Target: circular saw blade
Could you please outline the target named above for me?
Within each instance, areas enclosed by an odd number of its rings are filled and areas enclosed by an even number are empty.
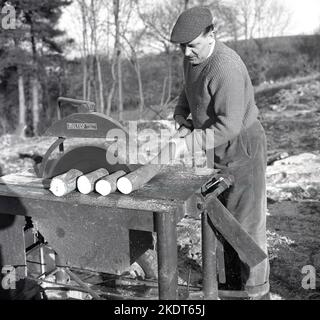
[[[110,174],[120,170],[122,170],[128,173],[140,167],[140,165],[121,164],[121,163],[112,164],[108,163],[107,158],[107,152],[106,148],[99,146],[79,146],[64,153],[56,159],[49,160],[45,165],[43,173],[43,178],[51,178],[57,176],[66,172],[72,169],[77,169],[85,173],[91,172],[101,168],[106,168]]]

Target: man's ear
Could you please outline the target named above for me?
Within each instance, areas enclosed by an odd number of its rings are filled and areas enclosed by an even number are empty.
[[[215,38],[214,33],[213,31],[210,31],[207,35],[210,45],[214,42]]]

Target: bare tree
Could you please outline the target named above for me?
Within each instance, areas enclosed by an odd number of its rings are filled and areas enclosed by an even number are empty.
[[[99,110],[102,114],[104,111],[104,91],[102,78],[101,67],[100,56],[99,52],[98,39],[98,34],[99,28],[97,20],[99,9],[100,11],[101,7],[97,6],[94,0],[91,0],[90,7],[90,14],[91,16],[90,23],[92,38],[94,46],[94,52],[96,63],[97,70],[98,86],[98,92]]]
[[[111,70],[112,80],[113,80],[111,88],[108,95],[107,108],[107,115],[110,115],[111,111],[112,101],[115,89],[116,83],[118,81],[119,102],[119,120],[122,120],[123,113],[122,96],[122,87],[120,83],[119,78],[117,80],[116,71],[117,67],[117,72],[118,78],[121,71],[121,66],[120,57],[121,53],[120,40],[120,23],[119,19],[120,9],[120,0],[113,0],[113,10],[115,30],[115,37],[113,53]]]
[[[139,59],[139,48],[141,44],[141,40],[145,34],[145,29],[142,29],[144,30],[134,32],[134,31],[128,33],[124,33],[123,32],[122,37],[129,48],[130,49],[129,58],[130,63],[132,64],[136,73],[138,82],[139,98],[139,117],[142,118],[142,114],[144,109],[145,104],[144,101],[144,97],[142,81],[141,71]],[[128,34],[129,34],[130,39],[129,37],[128,39]]]
[[[235,5],[231,5],[236,15],[235,20],[240,31],[240,36],[245,39],[266,37],[270,37],[278,35],[282,35],[289,24],[291,16],[291,13],[285,5],[275,0],[238,0]]]
[[[139,16],[145,25],[147,35],[151,40],[159,45],[161,51],[164,51],[167,57],[167,74],[163,81],[163,91],[160,103],[161,105],[165,105],[171,100],[172,80],[172,58],[173,46],[170,42],[170,36],[171,30],[176,19],[188,3],[184,1],[173,3],[167,0],[151,8],[143,8],[139,0],[136,0],[138,12]]]
[[[283,4],[279,3],[274,0],[272,1],[271,1],[269,6],[267,10],[266,16],[270,18],[268,19],[263,21],[264,23],[262,27],[263,27],[264,32],[264,36],[269,37],[278,36],[282,36],[289,25],[291,18],[291,13],[287,7]]]
[[[17,64],[18,85],[19,101],[19,120],[17,133],[22,137],[26,136],[25,135],[25,131],[27,127],[26,120],[26,102],[25,95],[24,76],[22,68],[22,67],[18,62]],[[20,49],[21,43],[20,38],[15,35],[14,40],[15,50],[19,51]]]
[[[83,80],[83,99],[86,100],[87,98],[87,87],[88,67],[88,40],[87,19],[88,14],[87,9],[87,4],[86,6],[85,0],[77,0],[77,2],[80,8],[81,14],[81,19],[82,25],[81,23],[82,31],[82,52],[81,50],[82,56]]]
[[[23,74],[20,67],[18,65],[18,82],[19,102],[19,132],[20,136],[24,137],[25,133],[26,125],[26,105],[25,100],[24,83],[24,79]]]

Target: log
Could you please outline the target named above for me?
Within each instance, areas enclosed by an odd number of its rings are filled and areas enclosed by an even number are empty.
[[[267,94],[274,94],[282,89],[286,89],[290,88],[295,84],[300,84],[320,79],[320,74],[316,72],[316,74],[309,76],[292,79],[286,81],[280,82],[270,85],[264,86],[266,85],[255,87],[255,95],[256,97]]]
[[[72,169],[61,175],[54,177],[51,181],[49,190],[56,196],[60,197],[65,195],[75,190],[77,186],[77,179],[84,174],[80,170],[74,169]]]
[[[77,183],[77,187],[80,193],[84,194],[88,194],[94,190],[95,189],[95,185],[98,180],[108,175],[109,174],[108,170],[104,168],[100,168],[100,169],[93,171],[78,178]]]
[[[267,161],[267,165],[269,166],[273,164],[275,162],[279,160],[281,160],[289,157],[289,154],[286,152],[280,152],[282,153],[277,153],[273,155],[268,157]]]
[[[154,176],[158,174],[162,168],[162,166],[160,165],[147,164],[130,173],[125,176],[120,178],[117,182],[117,187],[120,192],[124,194],[129,194],[133,191],[138,189],[151,180]]]
[[[121,178],[117,182],[117,187],[120,192],[124,194],[129,194],[133,191],[138,189],[148,182],[161,171],[163,167],[168,164],[160,164],[166,162],[170,162],[170,159],[173,160],[175,159],[176,151],[176,146],[174,142],[170,141],[166,146],[162,148],[158,155],[153,158],[149,163],[143,166]],[[171,138],[171,140],[179,136],[179,131]]]
[[[126,172],[122,170],[120,170],[110,175],[103,178],[102,178],[96,182],[95,187],[96,192],[97,192],[103,196],[105,196],[111,193],[116,191],[117,187],[117,180],[123,176],[126,175]]]

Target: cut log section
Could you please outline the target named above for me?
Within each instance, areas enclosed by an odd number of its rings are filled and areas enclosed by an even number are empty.
[[[99,169],[84,175],[78,178],[77,183],[77,187],[80,193],[84,194],[88,194],[93,191],[95,187],[95,183],[100,179],[108,175],[109,174],[108,170],[104,168]]]
[[[105,196],[111,193],[116,191],[117,187],[117,180],[123,176],[126,175],[126,172],[122,170],[121,170],[101,179],[96,182],[95,187],[96,192],[97,192],[103,196]]]
[[[160,153],[155,157],[147,164],[130,173],[125,176],[120,178],[117,182],[117,187],[120,192],[124,194],[129,194],[133,191],[138,189],[148,182],[161,171],[162,168],[168,164],[158,164],[161,163],[161,159],[165,159],[169,162],[175,160],[176,151],[176,147],[175,143],[171,141],[165,147],[161,149]],[[175,138],[178,134],[177,132],[171,139]]]
[[[61,175],[54,177],[51,181],[49,190],[56,196],[60,197],[65,195],[75,190],[77,186],[77,179],[84,174],[80,170],[74,169],[72,169]]]
[[[159,173],[162,167],[161,165],[157,165],[149,164],[144,166],[143,166],[132,172],[123,177],[120,178],[117,183],[117,187],[120,192],[124,194],[129,194],[133,191],[138,189],[143,185],[151,180],[155,175]]]

